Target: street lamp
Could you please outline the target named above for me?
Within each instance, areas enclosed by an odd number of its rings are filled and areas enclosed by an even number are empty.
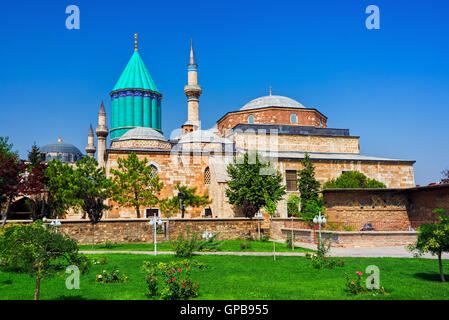
[[[178,194],[179,206],[180,211],[181,209],[182,218],[184,218],[184,194],[181,192],[179,192]]]
[[[321,224],[326,223],[327,221],[327,219],[323,216],[321,215],[321,211],[319,211],[319,215],[314,217],[313,219],[313,223],[318,224],[319,224],[319,248],[321,248]]]
[[[258,219],[264,218],[263,217],[263,215],[259,212],[258,212],[253,216]],[[260,220],[258,220],[258,240],[260,240]]]
[[[162,224],[162,220],[156,216],[156,213],[155,213],[153,218],[149,221],[149,225],[154,227],[154,255],[157,255],[157,242],[156,235],[157,225],[161,225]]]
[[[61,223],[58,219],[58,217],[56,217],[56,219],[51,222],[50,225],[50,226],[55,227],[55,233],[57,233],[58,227],[62,226],[61,225]]]
[[[206,240],[207,240],[213,237],[213,234],[207,231],[207,228],[206,231],[203,233],[202,238]]]

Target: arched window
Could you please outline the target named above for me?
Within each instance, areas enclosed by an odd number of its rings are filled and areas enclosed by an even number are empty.
[[[148,167],[150,167],[150,177],[153,178],[157,176],[158,174],[158,170],[156,166],[152,164]]]
[[[209,183],[210,185],[210,168],[208,167],[206,167],[204,173],[204,184],[208,185]]]
[[[254,124],[255,119],[253,115],[249,115],[248,118],[248,124]]]
[[[296,114],[294,113],[290,115],[290,122],[293,123],[298,123],[298,118]]]

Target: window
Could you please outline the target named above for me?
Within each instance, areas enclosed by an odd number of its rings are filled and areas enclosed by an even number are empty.
[[[297,191],[297,171],[295,170],[286,170],[286,183],[287,191]]]
[[[159,211],[159,209],[157,208],[149,208],[145,210],[145,214],[146,218],[150,218],[154,217],[155,213],[158,218],[160,216]]]
[[[156,166],[151,164],[150,167],[150,177],[153,178],[157,176],[158,174],[158,170]]]
[[[249,115],[248,118],[248,124],[254,124],[255,119],[253,115]]]
[[[210,168],[208,167],[207,166],[204,172],[204,184],[209,185],[210,183]]]
[[[298,123],[298,119],[297,115],[293,113],[293,114],[290,115],[290,122],[293,123]]]
[[[204,211],[204,216],[207,217],[212,217],[212,212],[211,208],[205,208]]]

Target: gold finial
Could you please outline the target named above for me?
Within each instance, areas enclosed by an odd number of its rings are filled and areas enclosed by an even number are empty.
[[[137,33],[135,33],[134,36],[135,47],[134,51],[138,51],[137,46]]]
[[[60,137],[59,136],[58,142],[62,142],[62,138]]]

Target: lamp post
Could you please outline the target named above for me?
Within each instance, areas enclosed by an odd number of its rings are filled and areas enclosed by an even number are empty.
[[[161,225],[162,224],[162,220],[156,216],[156,213],[155,213],[153,218],[149,221],[149,225],[154,227],[154,255],[157,255],[157,242],[156,235],[157,225]]]
[[[178,195],[179,204],[179,208],[181,211],[182,216],[180,217],[184,218],[184,194],[181,192],[179,192]]]
[[[258,219],[264,218],[263,217],[263,216],[259,211],[253,216]],[[258,240],[260,240],[260,220],[258,220]]]
[[[55,233],[59,232],[58,231],[58,229],[61,225],[61,223],[58,219],[58,218],[57,216],[56,219],[51,222],[50,225],[50,226],[55,227]]]
[[[320,249],[321,247],[321,224],[326,223],[327,221],[327,219],[323,216],[321,215],[321,211],[319,211],[319,215],[314,217],[313,219],[313,223],[318,224],[319,224],[319,242],[318,244]]]

